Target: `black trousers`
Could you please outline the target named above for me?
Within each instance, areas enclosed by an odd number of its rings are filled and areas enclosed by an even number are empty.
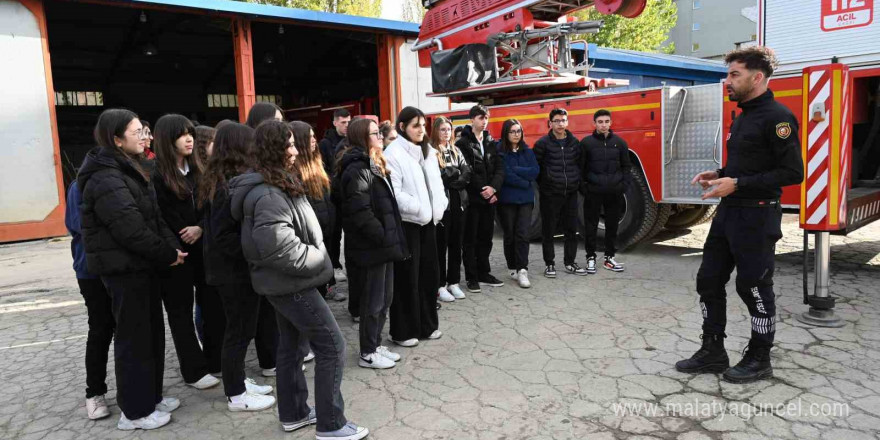
[[[245,392],[245,360],[249,344],[256,334],[259,297],[253,290],[250,280],[241,283],[221,285],[217,287],[218,295],[222,301],[226,319],[226,324],[221,355],[221,368],[223,376],[224,391],[226,396],[238,396]]]
[[[392,302],[394,293],[394,263],[389,262],[373,266],[365,267],[349,266],[348,271],[350,297],[355,290],[360,299],[359,304],[360,309],[358,313],[360,317],[359,332],[360,352],[363,356],[374,352],[381,343],[381,337],[388,311]]]
[[[457,284],[461,281],[460,272],[462,261],[462,245],[466,212],[460,209],[460,196],[457,191],[451,191],[449,204],[450,208],[445,212],[442,222],[436,226],[437,234],[437,243],[439,270],[439,287],[443,287],[449,284]]]
[[[86,344],[85,362],[86,366],[86,398],[107,394],[106,378],[109,348],[113,338],[115,327],[112,305],[112,299],[100,278],[88,279],[77,278],[77,281],[87,309],[88,317],[88,332]]]
[[[112,298],[113,315],[116,323],[116,333],[114,343],[114,350],[118,405],[128,419],[133,420],[148,416],[155,410],[155,405],[162,400],[162,393],[165,352],[165,330],[162,312],[161,287],[154,273],[136,272],[127,274],[107,276],[101,278]]]
[[[222,368],[222,350],[224,342],[224,336],[226,325],[226,318],[222,301],[216,287],[206,284],[203,264],[194,265],[194,275],[196,291],[196,303],[201,311],[202,325],[201,338],[203,354],[206,360],[209,373],[220,372]]]
[[[555,265],[555,251],[554,236],[561,219],[564,235],[564,264],[568,265],[575,262],[577,247],[578,193],[574,192],[565,195],[540,195],[540,211],[542,219],[542,248],[545,265]]]
[[[186,264],[165,269],[160,273],[161,291],[161,297],[164,304],[169,326],[174,344],[183,378],[186,383],[192,383],[196,382],[208,373],[208,366],[202,348],[199,344],[195,330],[194,321],[194,279],[193,264]]]
[[[490,273],[489,257],[493,246],[493,241],[495,206],[483,202],[471,203],[465,213],[465,224],[463,238],[463,256],[466,281],[479,281],[479,278]]]
[[[349,262],[350,260],[346,257],[345,269],[346,267],[346,273],[349,279],[348,283],[348,308],[349,314],[353,317],[360,316],[360,294],[363,290],[363,287],[359,288],[354,285],[355,283],[351,281],[351,275],[348,273],[362,271],[363,269]]]
[[[528,269],[529,242],[528,235],[528,231],[531,221],[533,206],[532,202],[527,204],[503,204],[498,206],[498,213],[504,234],[503,241],[504,253],[508,269],[515,270]]]
[[[616,242],[619,223],[624,202],[622,194],[604,194],[590,193],[585,197],[584,204],[584,218],[586,230],[585,237],[585,247],[587,258],[596,256],[596,239],[600,212],[604,207],[605,219],[605,239],[604,256],[614,257],[616,250]]]
[[[726,320],[726,286],[733,268],[737,269],[736,290],[751,315],[751,340],[761,346],[772,346],[775,334],[775,298],[773,287],[775,244],[781,237],[781,208],[777,206],[768,208],[758,207],[740,207],[728,206],[722,201],[712,222],[704,247],[702,262],[697,275],[697,289],[703,314],[703,333],[725,336]]]
[[[326,241],[325,245],[328,251],[334,269],[338,268],[342,268],[340,261],[343,228],[341,219],[337,218],[333,223],[333,227],[332,234],[329,241]],[[335,206],[335,212],[338,214],[342,213],[342,208],[337,203]],[[331,234],[324,234],[326,236]]]
[[[300,348],[303,337],[307,338],[315,355],[315,405],[317,420],[317,431],[325,432],[338,430],[347,423],[344,413],[344,402],[341,392],[341,385],[345,356],[345,341],[329,307],[315,288],[288,295],[267,297],[277,312],[279,339],[277,374],[276,380],[279,417],[282,423],[289,423],[301,420],[309,415],[308,389],[302,367],[304,354]]]
[[[414,338],[427,339],[439,326],[436,305],[439,273],[438,268],[436,244],[436,230],[433,223],[422,226],[407,222],[402,222],[408,245],[411,258],[403,261],[394,263],[393,276],[394,281],[393,286],[394,297],[390,308],[390,335],[393,340],[402,341]]]
[[[259,296],[259,304],[257,318],[257,325],[256,334],[254,340],[259,366],[262,369],[270,369],[276,367],[276,357],[278,345],[278,327],[276,321],[276,314],[273,305],[264,296]]]

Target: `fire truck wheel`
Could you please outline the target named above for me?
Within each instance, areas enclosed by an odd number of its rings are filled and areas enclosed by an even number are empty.
[[[664,213],[660,205],[654,202],[646,180],[641,170],[635,167],[631,169],[632,177],[632,184],[624,195],[625,201],[624,208],[618,228],[618,248],[622,250],[639,242],[649,236],[660,218]],[[597,235],[604,236],[605,227],[603,219],[600,219],[599,229],[601,233]]]
[[[677,205],[673,213],[666,222],[665,227],[672,230],[686,229],[707,222],[715,216],[716,206],[712,205]]]

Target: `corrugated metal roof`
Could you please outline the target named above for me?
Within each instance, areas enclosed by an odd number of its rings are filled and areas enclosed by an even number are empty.
[[[593,60],[615,61],[636,64],[645,64],[654,66],[722,73],[726,73],[727,69],[724,63],[720,61],[685,56],[643,52],[621,49],[617,49],[600,47],[590,42],[588,50],[588,57]],[[572,45],[573,48],[583,50],[583,43],[576,43]]]
[[[315,11],[227,0],[118,0],[118,3],[162,5],[172,7],[230,13],[246,16],[271,18],[283,20],[287,19],[291,21],[348,27],[371,31],[382,31],[390,33],[417,36],[419,31],[419,25],[415,23]]]

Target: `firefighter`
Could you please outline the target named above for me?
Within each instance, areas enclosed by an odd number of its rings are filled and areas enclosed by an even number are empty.
[[[798,124],[793,114],[785,107],[775,101],[772,91],[768,90],[768,82],[777,64],[774,52],[766,47],[750,47],[729,52],[724,58],[729,70],[724,84],[730,100],[738,103],[743,112],[734,120],[727,142],[727,162],[725,167],[714,171],[704,171],[693,178],[691,184],[700,184],[705,191],[703,199],[719,197],[721,201],[704,246],[702,262],[697,275],[697,286],[703,317],[702,347],[690,358],[676,363],[676,370],[687,373],[723,373],[724,380],[735,383],[748,383],[773,376],[769,353],[774,340],[776,315],[773,282],[775,243],[782,237],[780,197],[784,186],[799,184],[805,175],[798,135]],[[751,317],[751,337],[740,362],[731,368],[724,345],[726,318],[726,285],[734,267],[737,271],[735,286]]]

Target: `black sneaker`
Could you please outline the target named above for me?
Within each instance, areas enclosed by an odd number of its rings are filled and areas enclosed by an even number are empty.
[[[597,271],[596,256],[592,256],[588,258],[586,270],[588,274],[595,274]]]
[[[474,280],[468,280],[466,284],[466,287],[469,292],[477,293],[481,292],[480,283]]]
[[[544,275],[545,277],[550,278],[556,278],[556,272],[555,265],[549,265],[545,267]]]
[[[490,274],[486,274],[480,277],[479,282],[481,284],[487,285],[495,287],[499,287],[504,285],[504,283]]]
[[[575,263],[573,263],[565,265],[565,270],[569,273],[581,276],[584,276],[588,274],[587,270],[581,267]]]
[[[613,256],[605,256],[603,264],[604,268],[615,272],[623,272],[624,268],[622,264],[616,262]]]

